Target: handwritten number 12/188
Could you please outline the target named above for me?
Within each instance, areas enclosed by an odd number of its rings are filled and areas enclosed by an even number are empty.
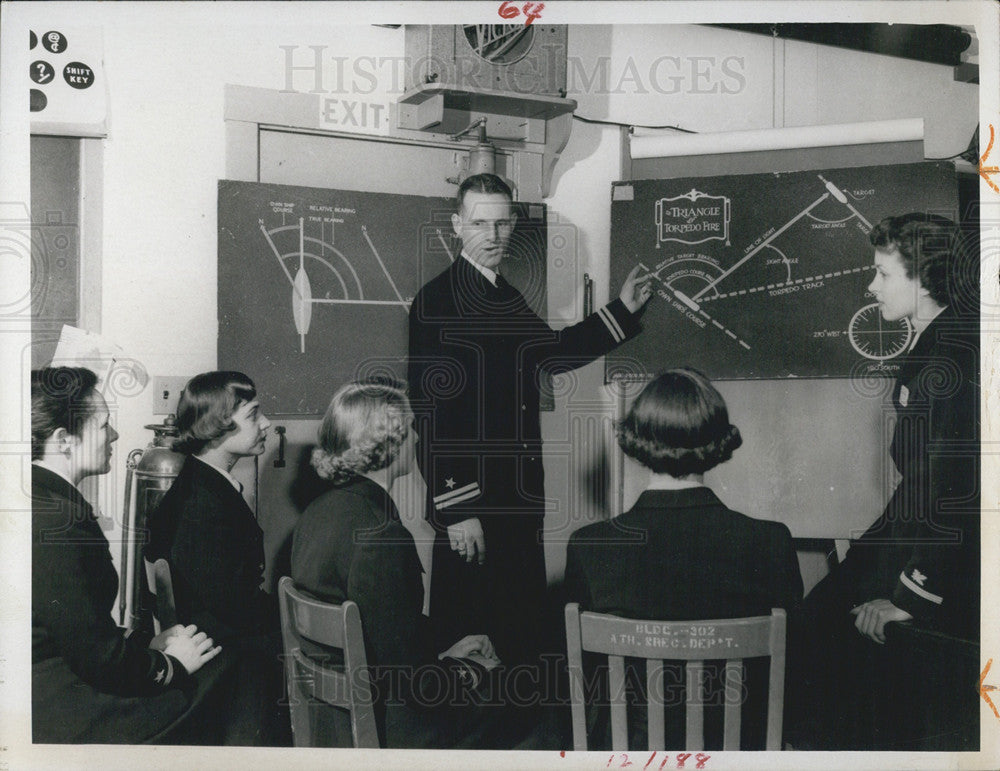
[[[668,764],[671,759],[670,755],[666,754],[658,766],[652,766],[658,752],[654,751],[642,767],[643,771],[654,769],[658,771],[669,768]],[[622,762],[614,767],[623,768],[635,765],[627,753],[615,753],[609,759],[605,767],[611,767],[617,757]],[[692,753],[679,753],[676,757],[677,765],[672,767],[678,769],[685,769],[687,761],[692,758]],[[693,757],[696,763],[694,769],[704,769],[706,762],[712,757],[704,753],[699,753]]]
[[[534,20],[539,19],[544,8],[544,3],[537,2],[526,2],[520,11],[510,0],[505,0],[500,6],[498,10],[499,16],[504,19],[511,19],[515,18],[523,11],[525,18],[525,26],[529,26]]]

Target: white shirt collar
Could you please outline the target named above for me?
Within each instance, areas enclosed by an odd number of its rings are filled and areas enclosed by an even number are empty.
[[[200,457],[193,456],[199,461],[215,470],[225,477],[233,486],[241,495],[243,490],[243,485],[225,469],[210,462]]]
[[[473,260],[463,251],[461,255],[464,259],[477,269],[489,282],[489,283],[495,287],[497,283],[496,278],[498,274],[497,272],[478,263]]]
[[[76,489],[78,489],[76,484],[75,484],[62,472],[44,461],[44,459],[37,459],[31,462],[32,464],[44,468],[60,477]]]

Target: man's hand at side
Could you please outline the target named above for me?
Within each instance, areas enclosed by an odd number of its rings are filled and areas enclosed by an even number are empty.
[[[451,549],[456,552],[468,562],[477,559],[479,564],[484,564],[486,556],[485,539],[481,523],[478,518],[472,518],[449,526],[447,530]]]

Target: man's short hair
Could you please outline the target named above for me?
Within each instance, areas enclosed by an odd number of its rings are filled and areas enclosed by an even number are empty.
[[[96,390],[97,375],[87,368],[58,366],[32,370],[30,378],[31,404],[31,459],[36,460],[43,458],[46,441],[59,429],[65,429],[70,435],[80,436],[84,425],[93,412],[92,397]]]
[[[665,473],[677,478],[706,472],[728,459],[743,442],[738,428],[729,422],[728,412],[723,398],[704,374],[692,368],[676,368],[660,374],[646,385],[618,427],[618,443],[624,452],[655,473]]]
[[[187,383],[180,396],[177,409],[177,426],[179,434],[172,447],[175,451],[187,454],[198,454],[211,442],[222,437],[236,427],[231,417],[241,404],[255,400],[257,395],[253,381],[245,374],[235,371],[214,371],[196,375]]]
[[[456,198],[457,207],[460,211],[466,195],[469,191],[483,194],[502,194],[511,202],[513,202],[513,195],[510,187],[499,177],[493,174],[482,173],[466,178],[459,186]]]

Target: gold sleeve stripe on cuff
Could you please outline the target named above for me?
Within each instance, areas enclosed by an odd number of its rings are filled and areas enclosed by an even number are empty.
[[[477,497],[480,493],[478,488],[463,495],[448,500],[442,503],[436,505],[439,510],[447,508],[453,505],[469,499]]]
[[[450,499],[470,491],[474,491],[478,492],[479,488],[478,482],[474,482],[467,485],[449,491],[434,497],[433,502],[438,505],[449,500]]]
[[[602,307],[598,311],[603,321],[616,342],[621,342],[625,339],[625,335],[617,321],[606,307]]]

